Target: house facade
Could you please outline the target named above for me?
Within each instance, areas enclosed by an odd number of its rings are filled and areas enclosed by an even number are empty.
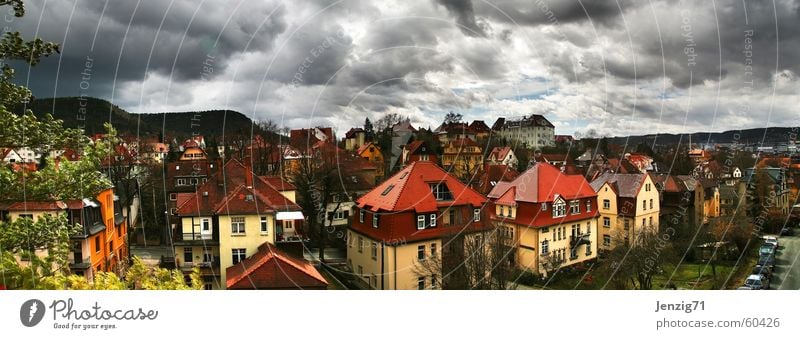
[[[548,163],[538,162],[511,182],[498,182],[488,196],[492,203],[490,219],[505,233],[514,251],[510,254],[514,266],[541,274],[545,274],[558,268],[582,263],[596,258],[597,254],[598,215],[597,202],[597,195],[582,175],[567,175]]]
[[[447,242],[441,240],[454,234],[479,232],[487,225],[482,208],[486,201],[485,197],[460,182],[454,177],[430,161],[415,161],[357,200],[357,206],[353,209],[352,224],[347,233],[347,265],[360,279],[364,287],[374,289],[395,290],[418,289],[441,289],[442,275],[421,269],[426,260],[444,255],[450,250]]]
[[[494,147],[489,153],[486,158],[486,163],[490,165],[506,165],[512,168],[516,168],[518,164],[518,159],[516,155],[510,147],[506,146],[504,147]]]
[[[483,154],[480,145],[471,139],[467,138],[462,138],[453,140],[446,144],[443,150],[441,161],[442,166],[458,178],[467,178],[472,176],[483,167]]]
[[[499,118],[495,123],[492,128],[498,135],[511,141],[515,141],[523,144],[529,148],[538,148],[555,145],[554,125],[542,115],[534,114],[514,119]]]
[[[598,208],[600,215],[598,222],[598,239],[601,250],[610,250],[621,244],[632,244],[642,232],[656,233],[658,228],[661,204],[658,190],[650,175],[646,174],[618,174],[606,173],[591,182],[592,188],[597,192]]]
[[[176,213],[181,222],[173,231],[176,264],[188,274],[196,266],[200,267],[206,289],[218,289],[226,287],[226,272],[228,268],[255,254],[263,243],[277,244],[301,241],[300,236],[296,230],[303,218],[300,207],[294,202],[295,193],[288,184],[283,184],[280,178],[255,176],[251,170],[237,160],[233,159],[225,163],[224,171],[219,171],[205,183],[198,186],[195,192],[180,194],[181,203]]]

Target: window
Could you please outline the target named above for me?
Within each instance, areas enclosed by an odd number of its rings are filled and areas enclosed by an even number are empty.
[[[268,234],[268,221],[266,216],[261,216],[260,219],[260,230],[263,236],[264,235]]]
[[[501,216],[501,217],[505,216],[505,206],[500,206],[500,211],[499,216]]]
[[[363,268],[360,264],[357,269],[357,273],[359,276],[363,276]]]
[[[294,220],[285,220],[283,224],[283,226],[285,229],[289,229],[293,228]]]
[[[608,199],[604,199],[603,202],[603,209],[606,210],[610,209],[610,200]]]
[[[427,154],[422,154],[424,155],[420,155],[420,160],[424,161],[428,161],[429,159],[429,155]]]
[[[177,199],[177,194],[175,193],[170,193],[169,196],[170,201],[176,201]]]
[[[176,215],[177,212],[177,208],[170,208],[170,214],[172,215]]]
[[[587,234],[591,234],[591,221],[589,222],[587,222],[586,227],[586,232]]]
[[[95,237],[95,252],[100,252],[100,236],[96,236],[98,237]]]
[[[418,280],[418,290],[424,290],[425,288],[425,277],[419,277]]]
[[[433,194],[436,200],[452,200],[452,194],[448,188],[445,183],[438,183],[436,184],[431,184],[430,186]]]
[[[580,202],[576,200],[572,200],[574,201],[570,201],[570,214],[579,214],[580,212]]]
[[[542,240],[542,246],[541,250],[543,255],[547,255],[549,252],[549,244],[548,240],[544,240],[543,242]]]
[[[238,235],[245,234],[245,218],[243,217],[231,217],[231,233],[234,235]]]
[[[208,249],[204,249],[203,252],[203,262],[210,263],[214,261],[213,258],[211,251]]]
[[[643,206],[643,210],[646,210],[647,208],[647,204],[646,200],[643,200],[642,203]]]
[[[436,257],[437,255],[437,244],[435,243],[433,243],[429,246],[431,246],[431,255],[432,257]]]
[[[234,265],[237,264],[246,258],[246,249],[242,248],[237,248],[239,249],[232,249],[232,261]]]
[[[649,202],[649,207],[652,211],[653,207],[653,199],[650,199]]]
[[[418,215],[417,218],[417,229],[420,230],[425,228],[425,216],[423,215]]]
[[[610,222],[610,218],[606,217],[604,217],[603,220],[603,226],[608,228],[609,227],[611,226]]]
[[[385,196],[392,191],[392,190],[395,186],[396,185],[392,184],[388,186],[382,191],[381,196]]]
[[[187,247],[185,248],[184,249],[184,262],[187,263],[191,263],[193,262],[193,258],[192,249],[193,248]]]
[[[645,191],[648,192],[651,190],[651,186],[650,184],[646,184],[645,187]]]
[[[649,226],[653,226],[653,217],[651,217],[653,216],[649,217]]]
[[[645,226],[646,226],[646,219],[644,218],[642,218],[642,224],[640,225]]]
[[[418,260],[424,260],[425,258],[425,245],[419,245],[418,248]]]
[[[365,212],[364,210],[360,210],[359,213],[359,222],[363,224],[365,221]]]
[[[374,274],[373,273],[370,279],[372,288],[377,288],[377,276]]]
[[[358,252],[361,253],[363,252],[364,241],[362,236],[361,238],[359,235],[358,242]]]
[[[452,206],[449,210],[449,224],[454,225],[456,224],[456,215],[455,211],[453,207]]]
[[[479,209],[474,209],[473,212],[473,221],[475,222],[479,222],[481,219],[481,210]]]
[[[587,200],[585,204],[586,206],[586,212],[591,212],[592,208],[591,201],[589,200]]]
[[[373,260],[376,260],[377,258],[377,244],[376,242],[372,242],[371,247],[371,255]]]
[[[609,235],[603,235],[603,245],[607,247],[611,245],[611,236]]]
[[[177,178],[177,184],[178,186],[182,186],[186,185],[186,179],[179,178],[178,180]]]
[[[377,213],[374,213],[372,219],[373,226],[374,228],[378,228],[379,226],[379,217]]]
[[[542,203],[541,206],[541,211],[547,211],[547,203],[545,202],[546,203]]]
[[[438,287],[438,281],[437,274],[436,276],[435,274],[431,276],[431,288],[435,288],[434,289]]]
[[[435,227],[436,225],[436,219],[437,217],[435,213],[429,215],[430,221],[430,225],[431,227]]]
[[[564,217],[566,214],[566,203],[562,200],[557,200],[553,205],[553,209],[552,214],[553,218],[560,217]]]

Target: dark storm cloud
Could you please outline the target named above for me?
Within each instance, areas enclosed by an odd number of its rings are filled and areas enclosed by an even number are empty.
[[[198,8],[198,3],[190,1],[176,1],[172,2],[151,0],[138,3],[133,1],[110,1],[103,13],[104,3],[99,1],[55,2],[29,2],[25,16],[12,26],[30,38],[38,27],[40,38],[61,43],[61,56],[47,58],[31,72],[30,86],[38,96],[79,95],[81,79],[89,72],[91,80],[86,94],[104,97],[110,96],[113,84],[143,80],[148,71],[169,75],[176,82],[214,76],[202,69],[208,63],[218,72],[223,70],[229,57],[245,50],[261,50],[269,48],[276,36],[285,30],[286,25],[283,19],[286,11],[280,3],[239,4],[226,1],[209,1]],[[71,23],[68,19],[74,4],[76,8]],[[19,69],[18,75],[28,75],[24,67]],[[42,23],[38,22],[40,15],[44,18]],[[92,66],[87,70],[88,61]]]
[[[475,1],[477,15],[489,16],[493,19],[502,22],[512,23],[516,25],[536,25],[560,23],[566,23],[591,20],[594,24],[606,24],[614,22],[621,13],[616,0],[532,0],[510,0],[506,1]],[[632,1],[619,0],[619,6],[625,9],[633,3]]]
[[[471,0],[437,0],[437,2],[445,7],[452,16],[454,16],[458,25],[460,30],[466,35],[474,37],[485,37],[486,35],[484,28],[479,26],[476,20],[475,13],[472,2]]]

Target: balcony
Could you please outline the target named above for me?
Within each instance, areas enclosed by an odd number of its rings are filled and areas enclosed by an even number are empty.
[[[80,253],[75,253],[74,255],[70,257],[69,261],[69,265],[70,269],[87,269],[91,267],[91,258],[87,256],[88,257],[81,257]]]

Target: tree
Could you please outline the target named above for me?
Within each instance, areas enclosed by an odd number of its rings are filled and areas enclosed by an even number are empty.
[[[425,258],[417,263],[414,269],[415,273],[421,276],[430,276],[441,283],[442,289],[508,289],[513,283],[513,271],[509,259],[513,252],[508,243],[509,239],[503,235],[498,227],[492,227],[481,231],[466,233],[457,229],[441,238],[442,248],[441,254]]]
[[[365,119],[364,128],[366,140],[370,141],[373,140],[374,134],[374,130],[373,125],[368,117]]]
[[[0,60],[3,60],[2,72],[0,75],[0,105],[10,107],[15,104],[28,102],[32,96],[30,90],[23,86],[18,86],[12,83],[14,75],[14,69],[7,63],[10,61],[21,61],[26,63],[31,66],[37,65],[41,59],[54,53],[59,53],[59,46],[52,42],[46,42],[38,38],[30,41],[23,40],[19,32],[6,32],[0,40]],[[21,17],[24,15],[24,4],[22,0],[1,0],[0,6],[11,5],[14,12],[14,16]],[[5,129],[9,125],[4,125]]]
[[[448,124],[461,123],[463,120],[463,115],[459,113],[456,113],[452,111],[449,111],[445,116],[444,120],[444,124]]]
[[[615,248],[608,252],[607,262],[611,264],[604,267],[611,280],[612,285],[616,288],[624,289],[629,286],[635,289],[646,290],[652,289],[652,283],[653,277],[662,272],[664,265],[672,257],[671,246],[668,241],[669,235],[662,233],[645,232],[639,232],[632,242],[619,242]]]

